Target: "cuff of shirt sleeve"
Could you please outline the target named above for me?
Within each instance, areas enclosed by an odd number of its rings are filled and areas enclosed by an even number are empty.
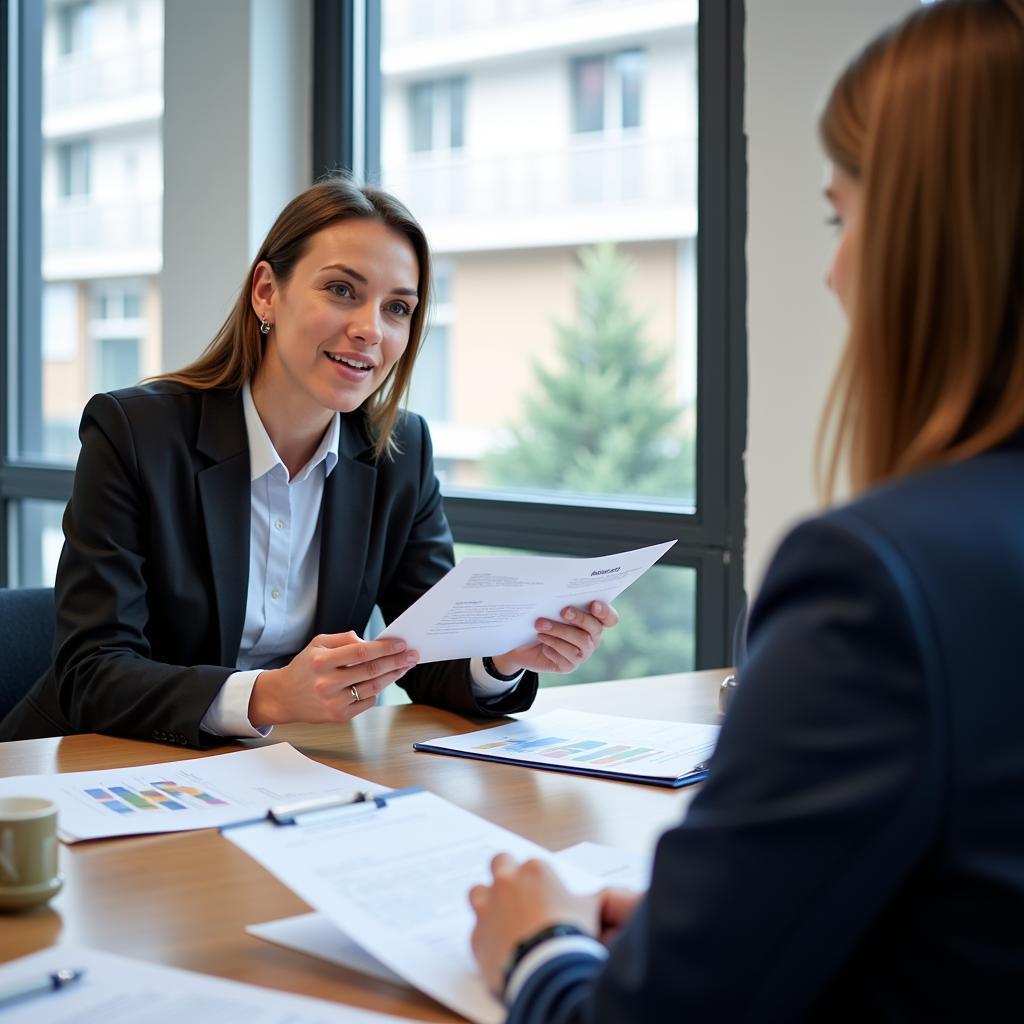
[[[503,696],[516,687],[521,680],[523,675],[522,671],[512,680],[497,679],[489,674],[484,667],[482,657],[473,657],[470,662],[470,670],[474,695],[479,699],[489,700]]]
[[[233,672],[227,679],[201,721],[200,729],[210,734],[224,737],[255,738],[266,737],[271,732],[272,726],[257,728],[252,725],[247,716],[252,690],[256,680],[263,669]]]
[[[608,950],[599,941],[589,936],[573,935],[552,938],[531,950],[516,966],[510,976],[504,994],[505,1003],[510,1007],[530,976],[546,963],[567,953],[582,953],[590,955],[596,959],[603,960],[607,958]]]

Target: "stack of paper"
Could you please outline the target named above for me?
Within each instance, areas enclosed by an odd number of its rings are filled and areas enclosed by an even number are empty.
[[[379,979],[397,985],[406,985],[402,978],[364,950],[350,937],[318,911],[246,927],[249,933],[270,942]],[[646,891],[650,881],[651,859],[647,857],[588,842],[584,842],[554,854],[555,860],[561,864],[574,865],[600,878],[605,885]]]
[[[502,726],[413,744],[417,750],[643,783],[676,787],[702,780],[719,734],[719,726],[656,721],[565,710],[557,710]]]
[[[467,894],[472,885],[490,880],[490,862],[498,852],[506,851],[519,860],[539,858],[549,861],[573,892],[596,892],[605,884],[601,878],[570,863],[557,861],[549,851],[426,792],[397,791],[399,795],[321,815],[307,824],[279,825],[268,822],[226,829],[223,834],[262,864],[387,969],[478,1024],[501,1024],[505,1009],[487,989],[473,958],[469,940],[474,921]]]

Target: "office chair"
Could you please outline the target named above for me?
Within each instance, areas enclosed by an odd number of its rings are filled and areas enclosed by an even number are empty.
[[[0,589],[0,720],[4,717],[29,689],[34,682],[51,664],[55,625],[54,592],[52,588]]]

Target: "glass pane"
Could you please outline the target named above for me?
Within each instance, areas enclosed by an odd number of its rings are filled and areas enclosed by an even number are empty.
[[[542,4],[456,4],[453,0],[383,0],[382,183],[405,201],[424,225],[436,256],[449,267],[446,413],[429,415],[445,490],[535,494],[591,503],[655,505],[690,512],[695,508],[696,380],[696,228],[697,82],[695,5],[646,0],[547,0]],[[410,94],[459,74],[464,94],[458,150],[440,122],[455,115],[433,87],[431,152],[414,152]]]
[[[58,561],[63,545],[62,518],[65,506],[62,502],[35,500],[24,500],[10,504],[11,515],[8,525],[12,542],[8,547],[11,553],[12,573],[11,585],[27,587],[53,586]]]
[[[447,396],[449,371],[448,364],[448,325],[434,322],[424,340],[418,357],[409,397],[409,407],[430,420],[444,421],[448,414]]]
[[[126,386],[161,370],[159,273],[162,265],[162,217],[163,0],[105,0],[101,2],[47,3],[36,8],[42,20],[42,50],[26,57],[22,71],[23,88],[41,87],[41,124],[24,126],[30,142],[22,152],[22,181],[38,183],[36,197],[21,213],[22,251],[41,255],[38,265],[19,267],[23,282],[18,351],[18,402],[13,456],[29,460],[73,464],[78,451],[77,426],[84,403],[95,390]],[[96,333],[100,321],[113,326]]]
[[[584,665],[569,675],[541,674],[541,686],[555,686],[694,670],[695,659],[696,615],[695,610],[696,570],[672,566],[655,566],[622,594],[613,604],[621,619],[619,626],[605,632],[600,647]],[[462,544],[455,544],[456,561],[475,555],[522,555],[536,552]]]
[[[427,152],[433,148],[433,84],[428,82],[414,85],[410,88],[410,147],[413,152]]]
[[[604,126],[605,85],[604,78],[604,57],[573,60],[572,68],[573,104],[573,127],[575,132],[600,131]]]
[[[621,124],[623,128],[632,128],[641,126],[642,108],[643,82],[645,71],[645,55],[643,51],[631,50],[618,54],[616,65],[620,84],[621,104]]]
[[[449,143],[451,149],[459,149],[463,146],[465,96],[464,79],[456,78],[449,83]]]

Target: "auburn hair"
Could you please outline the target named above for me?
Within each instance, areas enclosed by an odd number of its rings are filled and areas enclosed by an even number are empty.
[[[288,281],[315,233],[345,220],[366,219],[377,220],[407,239],[417,256],[419,302],[411,315],[408,345],[380,387],[362,406],[377,458],[394,453],[396,447],[392,432],[410,384],[413,367],[422,341],[431,280],[430,256],[426,236],[413,216],[400,201],[379,188],[358,185],[345,176],[335,175],[322,179],[288,203],[275,221],[253,261],[230,314],[205,350],[195,361],[180,370],[151,378],[176,382],[200,389],[226,388],[238,390],[255,375],[263,359],[266,338],[260,331],[260,321],[252,307],[251,293],[256,266],[266,261],[280,284]]]
[[[836,81],[819,123],[827,156],[862,186],[849,334],[817,437],[819,479],[826,500],[834,495],[839,466],[846,460],[853,489],[858,492],[882,481],[980,453],[1000,444],[1024,425],[1024,0],[944,0],[915,12],[863,50]]]

